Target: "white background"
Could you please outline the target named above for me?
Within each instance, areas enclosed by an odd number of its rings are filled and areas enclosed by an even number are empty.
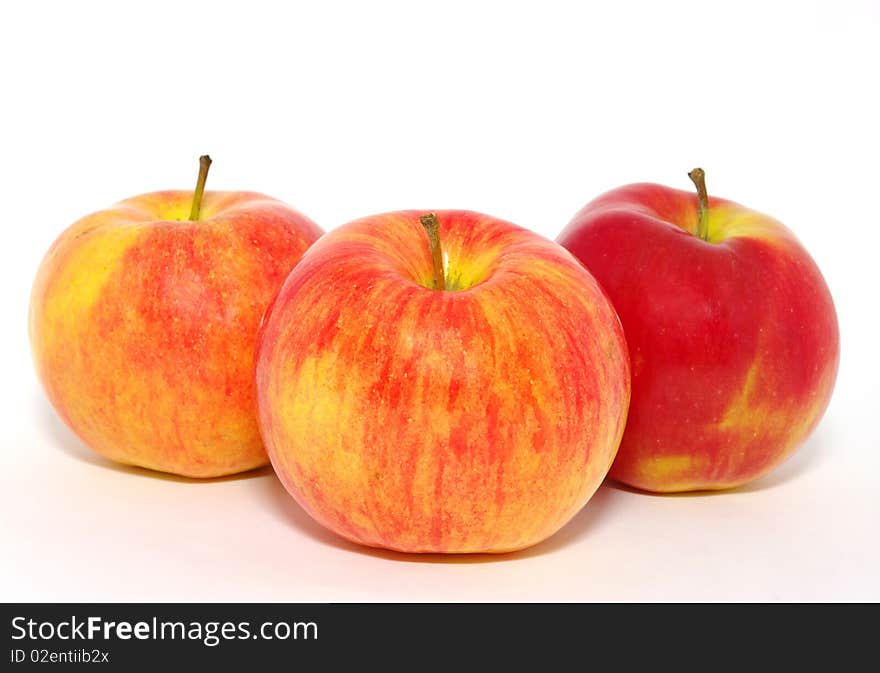
[[[880,187],[880,7],[877,2],[595,3],[563,2],[316,3],[286,6],[252,1],[237,4],[154,2],[133,10],[124,3],[6,3],[0,11],[0,174],[3,231],[0,420],[0,597],[4,600],[253,600],[258,601],[473,600],[682,601],[699,600],[880,600],[880,432],[878,428],[878,191]],[[495,214],[554,238],[578,208],[602,191],[627,182],[653,181],[688,189],[687,170],[705,166],[710,191],[776,216],[792,228],[822,268],[837,303],[842,335],[842,361],[834,398],[818,430],[798,454],[770,476],[732,493],[673,497],[648,496],[605,485],[568,527],[539,547],[504,557],[412,557],[357,548],[320,529],[288,498],[269,469],[240,478],[198,483],[112,465],[90,453],[54,416],[33,374],[26,331],[27,296],[40,259],[56,235],[77,218],[130,195],[161,188],[192,188],[199,153],[214,157],[209,189],[257,189],[287,201],[329,229],[363,214],[403,208],[467,208]]]

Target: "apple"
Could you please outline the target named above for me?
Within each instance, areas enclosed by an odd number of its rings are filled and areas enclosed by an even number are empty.
[[[839,331],[831,294],[816,264],[789,229],[773,218],[724,199],[707,196],[703,171],[697,168],[689,174],[697,186],[696,194],[652,184],[631,184],[603,194],[579,211],[557,240],[581,260],[607,292],[622,321],[632,361],[632,399],[626,430],[610,476],[625,484],[648,491],[665,492],[731,488],[764,476],[800,447],[822,417],[832,393],[839,361]]]
[[[474,212],[449,210],[432,213],[405,211],[370,216],[339,227],[314,244],[287,279],[265,317],[258,342],[256,374],[260,428],[275,471],[291,495],[318,522],[354,543],[406,552],[507,552],[536,544],[554,533],[578,512],[596,490],[612,462],[624,426],[629,397],[629,363],[619,319],[594,279],[568,252],[551,241],[514,224]]]
[[[279,201],[254,192],[204,191],[210,158],[202,157],[197,191],[163,191],[138,195],[77,221],[56,239],[41,263],[33,285],[29,315],[29,330],[35,367],[51,403],[64,422],[92,449],[111,460],[190,477],[217,477],[251,469],[268,463],[257,427],[253,368],[256,337],[261,316],[291,269],[322,232],[314,222]]]

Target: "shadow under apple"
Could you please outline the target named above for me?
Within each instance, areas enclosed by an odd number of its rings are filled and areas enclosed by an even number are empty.
[[[654,497],[714,497],[764,491],[800,478],[827,460],[832,432],[827,421],[820,425],[800,449],[768,475],[744,486],[720,491],[702,491],[672,494],[652,493],[636,490],[609,479],[601,486],[581,511],[557,533],[539,544],[524,550],[503,554],[415,554],[362,546],[338,536],[314,521],[286,491],[269,466],[234,475],[207,479],[194,479],[133,466],[119,464],[104,458],[91,450],[60,420],[45,398],[35,400],[36,414],[52,443],[70,458],[104,469],[135,476],[192,484],[211,483],[242,479],[254,479],[263,509],[314,540],[343,550],[399,562],[434,563],[490,563],[515,561],[555,552],[583,539],[620,504],[622,492]]]
[[[614,493],[605,485],[601,486],[582,510],[559,531],[548,539],[530,548],[505,554],[413,554],[363,546],[339,537],[313,520],[286,491],[269,466],[230,476],[205,479],[195,479],[113,462],[92,451],[62,422],[46,399],[41,396],[34,399],[35,415],[52,444],[71,459],[103,469],[134,476],[190,484],[212,483],[241,479],[255,479],[264,509],[314,540],[347,551],[402,562],[441,563],[480,563],[512,561],[554,552],[582,538],[613,507]]]
[[[530,548],[505,554],[415,554],[362,546],[338,536],[314,521],[286,491],[280,481],[273,476],[262,481],[260,490],[266,508],[289,525],[317,541],[347,551],[399,562],[434,563],[484,563],[516,561],[554,552],[585,538],[620,505],[624,492],[644,496],[669,498],[684,497],[719,497],[768,490],[796,480],[815,469],[827,459],[831,442],[832,431],[826,420],[793,455],[769,474],[753,482],[734,489],[666,494],[640,491],[607,479],[579,513],[558,532],[546,540]]]

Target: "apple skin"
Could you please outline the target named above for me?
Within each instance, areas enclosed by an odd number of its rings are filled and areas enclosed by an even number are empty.
[[[534,545],[557,531],[587,502],[608,471],[623,431],[629,398],[628,358],[619,320],[596,282],[568,252],[549,240],[510,223],[469,211],[436,211],[448,268],[448,290],[434,290],[432,259],[419,211],[402,211],[365,217],[333,230],[311,248],[285,282],[264,321],[259,340],[256,371],[260,428],[274,468],[289,493],[319,523],[353,542],[405,552],[506,552]]]
[[[251,469],[268,463],[257,426],[253,374],[253,359],[260,318],[284,279],[307,248],[323,233],[315,223],[278,201],[254,192],[205,192],[199,221],[188,221],[193,191],[165,191],[140,195],[83,218],[62,233],[43,259],[32,289],[29,323],[32,352],[38,375],[57,414],[91,449],[115,461],[190,477],[216,477]]]
[[[648,491],[672,492],[736,487],[763,476],[792,454],[817,425],[831,397],[839,361],[839,331],[832,297],[816,264],[791,232],[777,220],[721,198],[709,198],[708,242],[697,237],[698,201],[696,194],[652,184],[633,184],[603,194],[578,212],[557,240],[583,262],[607,292],[623,324],[631,357],[632,398],[626,430],[609,476],[625,484]]]

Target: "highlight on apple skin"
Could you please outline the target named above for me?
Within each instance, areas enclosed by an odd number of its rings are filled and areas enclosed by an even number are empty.
[[[190,477],[217,477],[251,469],[268,463],[257,426],[253,374],[254,346],[261,316],[290,270],[322,232],[314,222],[277,200],[252,192],[203,192],[204,177],[194,199],[194,191],[165,191],[139,195],[79,220],[59,236],[42,261],[32,289],[28,327],[36,369],[50,401],[62,420],[94,451],[115,461]]]
[[[355,543],[407,552],[507,552],[536,544],[556,532],[580,510],[601,483],[617,451],[629,400],[629,364],[620,321],[591,275],[563,248],[532,232],[490,216],[466,211],[404,211],[366,217],[330,231],[306,253],[284,284],[266,316],[259,340],[256,371],[260,428],[275,471],[291,495],[319,523]]]
[[[622,321],[631,357],[632,397],[626,430],[610,476],[628,485],[648,491],[665,492],[730,488],[750,482],[771,471],[801,446],[819,422],[830,400],[839,362],[839,331],[831,294],[815,262],[791,232],[777,220],[721,198],[707,197],[703,172],[697,168],[690,175],[697,185],[699,195],[654,184],[631,184],[603,194],[578,212],[557,240],[583,262],[607,292]]]

